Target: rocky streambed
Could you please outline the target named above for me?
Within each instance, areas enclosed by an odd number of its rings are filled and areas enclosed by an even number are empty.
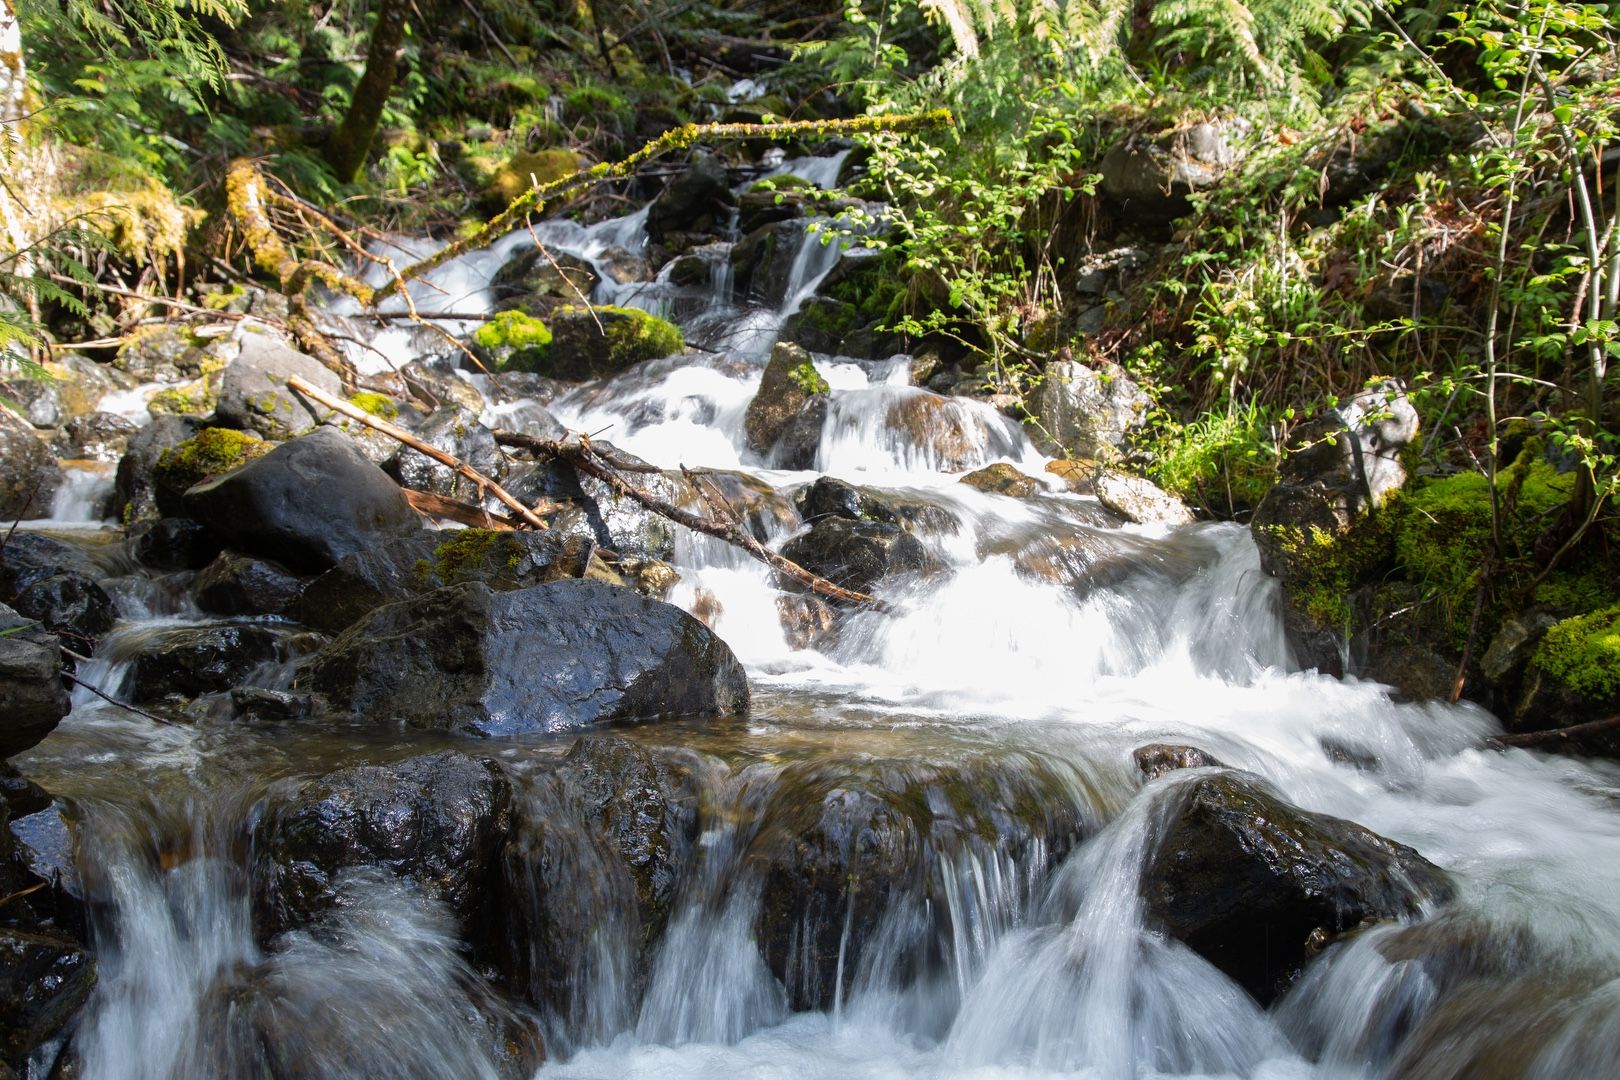
[[[1597,1075],[1618,1049],[1620,778],[1609,765],[1482,748],[1497,722],[1477,706],[1410,701],[1380,683],[1319,673],[1247,528],[1206,523],[1122,474],[1052,462],[993,404],[959,395],[912,358],[883,353],[868,327],[816,341],[801,316],[828,276],[858,271],[804,238],[805,201],[758,199],[706,164],[650,209],[597,227],[551,224],[444,267],[432,285],[464,314],[503,305],[564,332],[516,341],[447,321],[504,374],[488,377],[403,330],[366,331],[368,390],[349,399],[463,461],[545,516],[547,530],[471,527],[423,512],[409,491],[508,513],[478,482],[287,389],[293,374],[341,394],[334,376],[252,320],[165,330],[86,375],[106,383],[63,430],[105,430],[101,467],[38,459],[55,511],[10,535],[0,553],[3,808],[0,867],[0,1061],[22,1076],[374,1076]],[[877,606],[815,593],[723,540],[684,528],[561,457],[515,452],[495,431],[545,440],[583,432],[638,491],[739,531]],[[1069,418],[1106,443],[1127,406],[1078,378]],[[782,166],[830,183],[841,158]],[[578,289],[614,313],[561,313]],[[646,328],[653,311],[673,318],[681,337]],[[536,236],[557,258],[539,269]]]

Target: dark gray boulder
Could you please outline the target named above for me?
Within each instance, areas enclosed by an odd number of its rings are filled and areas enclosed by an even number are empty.
[[[351,553],[306,586],[300,602],[301,620],[317,629],[337,633],[383,605],[402,601],[453,584],[479,581],[500,592],[584,575],[594,547],[590,539],[553,530],[512,532],[477,529],[451,529],[391,538],[368,549]]]
[[[792,276],[792,270],[800,249],[807,243],[821,243],[820,238],[807,232],[807,224],[804,220],[792,219],[762,225],[746,236],[732,248],[731,258],[737,295],[764,306],[774,308],[780,307],[786,299]]]
[[[645,978],[647,958],[661,939],[698,837],[698,790],[691,771],[676,752],[649,749],[617,734],[592,734],[581,737],[554,771],[537,776],[514,804],[513,830],[503,855],[508,976],[533,1004],[575,1016],[589,1004],[580,999],[582,967],[590,963],[590,951],[580,947],[609,922],[637,946],[636,980]]]
[[[776,345],[762,375],[760,387],[745,413],[745,432],[749,448],[781,468],[809,468],[813,466],[827,412],[828,384],[816,371],[810,356],[801,346],[784,342]]]
[[[687,168],[676,176],[648,208],[647,229],[654,240],[662,241],[673,233],[717,232],[724,224],[735,202],[724,163],[712,155],[698,154]]]
[[[342,396],[342,380],[321,363],[270,333],[242,333],[239,352],[224,370],[214,417],[220,425],[253,431],[269,440],[284,440],[301,434],[320,424],[329,411],[288,389],[286,380],[295,374],[331,395]]]
[[[483,475],[499,483],[505,479],[508,461],[496,444],[491,431],[479,422],[477,414],[458,406],[446,406],[437,410],[412,432],[418,439],[466,463]],[[450,467],[417,450],[401,446],[384,464],[384,469],[404,486],[467,502],[477,502],[481,497],[480,486]]]
[[[568,580],[500,593],[479,582],[454,586],[382,608],[358,622],[318,654],[300,682],[325,695],[335,707],[375,722],[493,737],[571,731],[605,723],[733,713],[746,710],[749,698],[745,672],[724,642],[682,610],[619,587],[588,580]]]
[[[31,426],[13,417],[8,411],[0,409],[0,460],[6,464],[0,472],[0,520],[45,518],[50,516],[53,498],[62,481],[62,472],[50,450]]]
[[[0,1063],[25,1071],[29,1053],[63,1029],[89,997],[95,983],[95,967],[92,953],[84,944],[56,931],[0,927]]]
[[[344,555],[370,547],[386,537],[418,531],[422,524],[397,484],[367,459],[342,432],[320,427],[227,474],[189,489],[183,498],[186,515],[208,526],[233,549],[278,560],[297,573],[318,573],[330,568]]]
[[[789,540],[781,549],[782,555],[809,571],[844,588],[865,593],[885,577],[906,572],[935,573],[941,564],[918,539],[899,525],[886,522],[828,516],[817,519],[807,531]]]
[[[256,929],[261,939],[304,924],[332,906],[339,897],[338,877],[347,870],[376,865],[415,882],[425,894],[448,904],[472,937],[492,927],[499,905],[498,856],[509,825],[511,795],[508,781],[495,765],[455,751],[444,751],[385,764],[348,767],[273,793],[254,833],[253,885]]]
[[[164,414],[156,417],[130,437],[117,467],[114,492],[114,513],[126,524],[159,516],[156,489],[156,472],[158,463],[165,451],[178,446],[195,435],[201,426],[196,418]]]
[[[167,571],[196,570],[207,566],[219,556],[223,547],[221,540],[203,525],[187,518],[145,518],[130,526],[126,533],[125,548],[136,561],[149,568]]]
[[[901,976],[943,974],[935,966],[953,933],[974,933],[970,926],[954,926],[942,866],[992,858],[1008,860],[1037,885],[1090,830],[1089,812],[1075,801],[1075,778],[1066,766],[1041,756],[1012,752],[931,764],[907,758],[847,754],[794,763],[764,783],[770,793],[753,813],[760,823],[743,859],[763,876],[756,934],[767,964],[785,986],[794,1009],[826,1009],[852,985],[869,945],[895,909],[933,912],[923,936],[884,943],[897,952],[887,959]]]
[[[267,615],[288,616],[295,613],[304,583],[276,562],[227,552],[221,554],[204,567],[193,583],[193,590],[199,607],[206,612],[222,615]]]
[[[0,550],[0,601],[10,605],[19,614],[42,623],[46,629],[76,638],[81,642],[92,641],[111,629],[117,617],[116,604],[97,582],[99,570],[78,548],[39,533],[16,532]]]
[[[248,624],[174,628],[154,633],[134,657],[130,696],[137,702],[151,703],[177,697],[186,698],[227,690],[244,680],[263,663],[285,659],[287,631],[264,624]]]
[[[0,759],[7,758],[31,747],[44,739],[70,710],[70,701],[61,677],[61,652],[56,637],[41,629],[19,629],[33,622],[0,603],[0,631],[10,631],[0,637],[0,753]]]
[[[1316,947],[1368,920],[1396,920],[1416,917],[1426,904],[1447,901],[1454,889],[1447,875],[1412,849],[1382,837],[1353,822],[1302,810],[1285,802],[1256,777],[1228,772],[1196,777],[1165,794],[1174,801],[1166,827],[1142,869],[1140,891],[1148,924],[1183,942],[1233,978],[1262,1004],[1271,1002],[1300,972],[1315,939]]]

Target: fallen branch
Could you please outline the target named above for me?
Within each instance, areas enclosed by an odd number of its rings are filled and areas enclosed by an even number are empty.
[[[518,519],[494,513],[472,504],[409,488],[402,488],[407,500],[418,513],[456,521],[471,527],[510,531],[527,528],[526,524]],[[563,508],[562,504],[553,503],[547,500],[531,508],[536,514],[547,514]]]
[[[173,721],[128,703],[117,700],[99,688],[85,681],[73,673],[63,670],[60,675],[112,705],[165,726],[179,726]],[[89,658],[64,647],[61,652],[79,662],[87,662]]]
[[[290,375],[286,384],[291,389],[330,409],[366,425],[443,464],[490,493],[516,513],[519,518],[531,528],[543,530],[548,527],[542,519],[493,480],[458,458],[417,438],[402,428],[369,414],[359,407],[325,392],[296,375]]]
[[[1526,748],[1556,746],[1579,741],[1591,736],[1620,730],[1620,714],[1603,719],[1562,728],[1495,736],[1486,740],[1486,745],[1493,748]]]
[[[666,518],[693,530],[731,543],[786,577],[831,600],[883,612],[892,610],[885,602],[866,594],[843,588],[807,570],[798,564],[771,550],[742,528],[736,520],[717,521],[704,518],[658,499],[627,481],[600,451],[596,451],[586,439],[575,442],[546,440],[513,432],[495,431],[497,443],[529,450],[535,454],[567,461],[577,469],[603,481],[618,495],[629,498]],[[699,495],[708,503],[710,498],[699,488]]]

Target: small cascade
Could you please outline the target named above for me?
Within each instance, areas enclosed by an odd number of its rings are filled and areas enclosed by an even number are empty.
[[[1496,721],[1478,706],[1406,702],[1376,682],[1301,671],[1288,647],[1276,591],[1244,526],[1137,527],[1057,484],[1021,426],[988,404],[911,387],[909,361],[812,357],[829,393],[811,469],[776,469],[749,445],[744,423],[783,321],[823,282],[839,251],[812,238],[794,252],[782,303],[766,308],[737,297],[726,241],[699,253],[709,276],[620,283],[612,264],[647,251],[646,210],[594,225],[549,221],[440,267],[412,294],[423,311],[478,317],[492,308],[491,276],[536,242],[597,267],[596,300],[668,313],[699,346],[539,400],[489,393],[484,424],[584,432],[652,465],[647,480],[695,511],[705,505],[682,466],[714,485],[759,540],[777,550],[816,531],[815,489],[837,480],[862,507],[847,533],[916,543],[919,557],[870,586],[887,610],[832,610],[728,543],[678,529],[658,553],[678,577],[667,596],[714,629],[746,667],[754,701],[749,716],[654,723],[553,739],[477,741],[394,727],[362,731],[275,713],[235,717],[225,699],[163,727],[77,690],[73,712],[49,739],[14,760],[21,771],[70,801],[101,975],[69,1055],[83,1077],[686,1077],[1083,1078],[1475,1075],[1510,1057],[1525,1075],[1604,1075],[1620,1051],[1619,778],[1609,765],[1480,747]],[[1315,936],[1292,984],[1270,1001],[1154,917],[1143,883],[1195,785],[1216,775],[1262,786],[1302,814],[1349,820],[1431,862],[1454,892],[1375,923]],[[385,804],[364,839],[332,844],[354,859],[320,878],[333,903],[274,933],[266,916],[260,828],[278,802],[343,769],[395,798],[421,795],[390,768],[439,753],[469,757],[489,799],[436,820],[419,802]],[[83,525],[58,533],[89,552],[122,616],[76,674],[115,696],[128,692],[134,659],[169,634],[221,625],[191,605],[191,573],[147,571]],[[478,836],[477,904],[457,907],[415,843],[464,843]],[[394,324],[352,356],[368,372],[436,350],[415,327]],[[49,524],[95,521],[105,489],[88,475],[69,481]],[[299,695],[296,648],[249,674],[252,690]],[[998,463],[1032,478],[1019,498],[977,490],[962,475]],[[780,161],[767,172],[832,185],[845,162],[838,156]],[[1153,744],[1190,767],[1150,779],[1133,752]],[[359,800],[334,795],[315,820],[360,820]],[[102,403],[144,417],[144,388]],[[432,243],[402,238],[395,258],[418,258]],[[444,328],[465,335],[477,322],[447,317]]]

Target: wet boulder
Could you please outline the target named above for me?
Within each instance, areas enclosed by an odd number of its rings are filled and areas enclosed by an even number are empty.
[[[370,547],[388,537],[419,531],[421,521],[395,482],[363,456],[347,437],[332,428],[322,428],[286,443],[239,469],[189,489],[183,498],[186,515],[205,524],[235,550],[279,560],[297,573],[318,573],[330,568],[344,555]]]
[[[724,163],[719,158],[706,154],[697,154],[687,168],[677,175],[647,209],[647,231],[655,241],[663,242],[676,233],[718,233],[723,229],[735,202]]]
[[[237,625],[192,626],[154,632],[134,657],[130,694],[136,702],[153,703],[177,698],[188,699],[204,694],[225,691],[246,680],[260,665],[285,659],[288,654],[286,631],[264,624],[246,623]]]
[[[509,974],[533,1001],[567,1014],[586,1005],[574,998],[581,987],[580,970],[589,955],[580,946],[609,925],[626,933],[637,949],[636,979],[645,977],[648,954],[661,939],[698,838],[698,792],[689,767],[668,751],[653,751],[617,734],[593,734],[579,738],[554,772],[537,777],[515,803],[513,832],[502,856],[506,896],[506,937],[513,947]]]
[[[389,539],[366,550],[352,552],[306,586],[300,605],[302,621],[314,628],[336,633],[384,605],[404,600],[450,585],[478,581],[497,591],[510,591],[552,581],[583,576],[594,548],[589,539],[552,530],[544,532],[511,532],[477,529],[430,531]]]
[[[588,301],[600,277],[588,261],[565,253],[551,253],[539,248],[533,248],[513,256],[497,271],[490,284],[496,311],[519,310],[532,315],[543,316],[558,306]]]
[[[5,462],[5,469],[0,471],[0,520],[45,518],[50,516],[54,496],[62,481],[61,470],[47,445],[28,424],[17,419],[8,411],[0,408],[0,460]]]
[[[1044,486],[1037,480],[1024,474],[1013,466],[1005,463],[996,463],[962,476],[960,482],[985,493],[1005,495],[1016,498],[1024,498],[1045,491]]]
[[[197,433],[200,424],[194,418],[168,415],[156,417],[130,437],[115,476],[114,501],[115,515],[127,524],[158,516],[155,474],[158,463],[165,451],[180,445]]]
[[[182,514],[184,493],[203,480],[222,475],[268,453],[275,445],[252,434],[226,428],[211,427],[202,429],[178,444],[161,450],[151,471],[152,494],[159,512],[167,517]]]
[[[1059,361],[1047,364],[1036,398],[1036,413],[1049,446],[1077,456],[1111,462],[1119,460],[1127,437],[1143,423],[1152,400],[1117,364],[1107,363],[1091,366],[1074,361]]]
[[[634,365],[680,353],[686,347],[681,331],[673,323],[638,309],[612,306],[585,307],[570,305],[555,309],[547,321],[553,337],[544,364],[534,370],[545,376],[572,381],[583,381],[616,374]]]
[[[203,611],[220,615],[266,615],[289,616],[295,613],[304,583],[277,563],[232,553],[221,553],[201,571],[192,585],[198,605]]]
[[[761,225],[738,242],[732,249],[731,258],[737,294],[765,307],[780,308],[788,297],[798,253],[806,243],[820,243],[819,238],[808,233],[806,222],[795,219]]]
[[[1168,822],[1141,874],[1140,890],[1147,923],[1182,941],[1232,978],[1264,1005],[1291,983],[1307,959],[1313,940],[1344,933],[1369,920],[1398,920],[1416,917],[1427,904],[1445,902],[1454,892],[1448,876],[1413,850],[1345,820],[1301,810],[1285,802],[1257,778],[1231,772],[1194,778],[1165,794],[1174,803]]]
[[[510,823],[511,793],[507,780],[494,764],[456,751],[444,751],[385,764],[352,766],[272,793],[254,833],[253,885],[256,930],[263,939],[305,924],[335,904],[340,894],[338,879],[346,870],[378,866],[414,882],[427,895],[447,904],[472,936],[493,925],[499,902],[498,856]]]
[[[574,731],[604,723],[735,713],[748,708],[748,688],[744,670],[723,641],[681,609],[599,581],[567,580],[501,593],[477,582],[446,588],[382,608],[356,623],[320,652],[302,680],[339,708],[376,723],[494,736]]]
[[[813,523],[825,517],[835,517],[900,525],[901,519],[896,509],[880,497],[865,489],[857,488],[843,481],[824,476],[819,478],[800,492],[795,501],[799,513],[806,522]]]
[[[55,931],[0,927],[0,1063],[25,1075],[29,1054],[63,1029],[86,1002],[95,984],[95,963],[88,946]]]
[[[1039,883],[1090,829],[1088,814],[1076,797],[1075,776],[1054,760],[1018,752],[968,757],[945,763],[869,756],[818,757],[756,780],[768,791],[757,811],[760,824],[744,858],[763,875],[756,933],[768,965],[785,986],[794,1009],[826,1009],[851,986],[868,947],[891,911],[906,906],[932,915],[921,937],[884,943],[897,952],[890,960],[902,974],[927,975],[953,933],[972,933],[971,924],[954,928],[949,893],[961,883],[947,879],[951,867],[992,859]],[[962,917],[973,920],[976,912],[961,910]]]
[[[210,564],[222,552],[222,541],[204,526],[187,518],[171,517],[141,520],[130,526],[126,533],[125,546],[131,557],[145,567],[164,571],[197,570]]]
[[[221,425],[254,432],[267,439],[281,441],[304,433],[320,424],[328,410],[286,388],[288,377],[298,376],[333,396],[342,396],[342,380],[317,360],[299,351],[278,337],[267,333],[242,333],[239,352],[224,369],[214,416]]]
[[[72,418],[64,426],[52,444],[52,451],[58,458],[114,462],[118,461],[126,451],[130,440],[140,429],[134,422],[119,414],[104,412],[92,412]]]
[[[492,432],[480,423],[476,414],[461,408],[445,407],[436,411],[412,432],[418,439],[464,462],[483,475],[499,483],[505,479],[507,459],[495,442]],[[400,446],[382,467],[403,486],[466,502],[476,502],[481,496],[478,485],[452,468],[412,448]]]
[[[1203,122],[1153,138],[1133,134],[1109,150],[1100,164],[1100,190],[1126,219],[1148,224],[1162,224],[1189,211],[1188,195],[1213,187],[1241,158],[1241,146],[1250,134],[1250,125],[1243,119],[1225,121]]]
[[[789,343],[777,343],[762,376],[761,383],[745,414],[745,433],[749,448],[778,467],[800,469],[813,467],[826,414],[830,388],[825,379],[817,372],[809,355],[802,347]]]
[[[1133,751],[1133,761],[1147,780],[1153,780],[1173,771],[1195,768],[1222,768],[1224,764],[1202,749],[1189,745],[1160,743],[1142,746]]]
[[[940,562],[918,539],[901,526],[885,522],[856,520],[830,516],[817,519],[807,531],[789,540],[781,549],[782,555],[809,571],[846,589],[867,594],[883,578],[902,573],[926,573],[940,570]]]
[[[40,629],[21,629],[33,622],[0,603],[0,678],[0,700],[6,705],[0,720],[0,759],[8,758],[44,740],[70,710],[70,700],[62,682],[60,646],[54,635]]]
[[[96,580],[100,575],[96,566],[78,548],[41,534],[17,531],[0,550],[0,601],[16,609],[18,614],[40,622],[47,629],[77,639],[80,644],[100,637],[112,627],[118,615],[116,604]]]

